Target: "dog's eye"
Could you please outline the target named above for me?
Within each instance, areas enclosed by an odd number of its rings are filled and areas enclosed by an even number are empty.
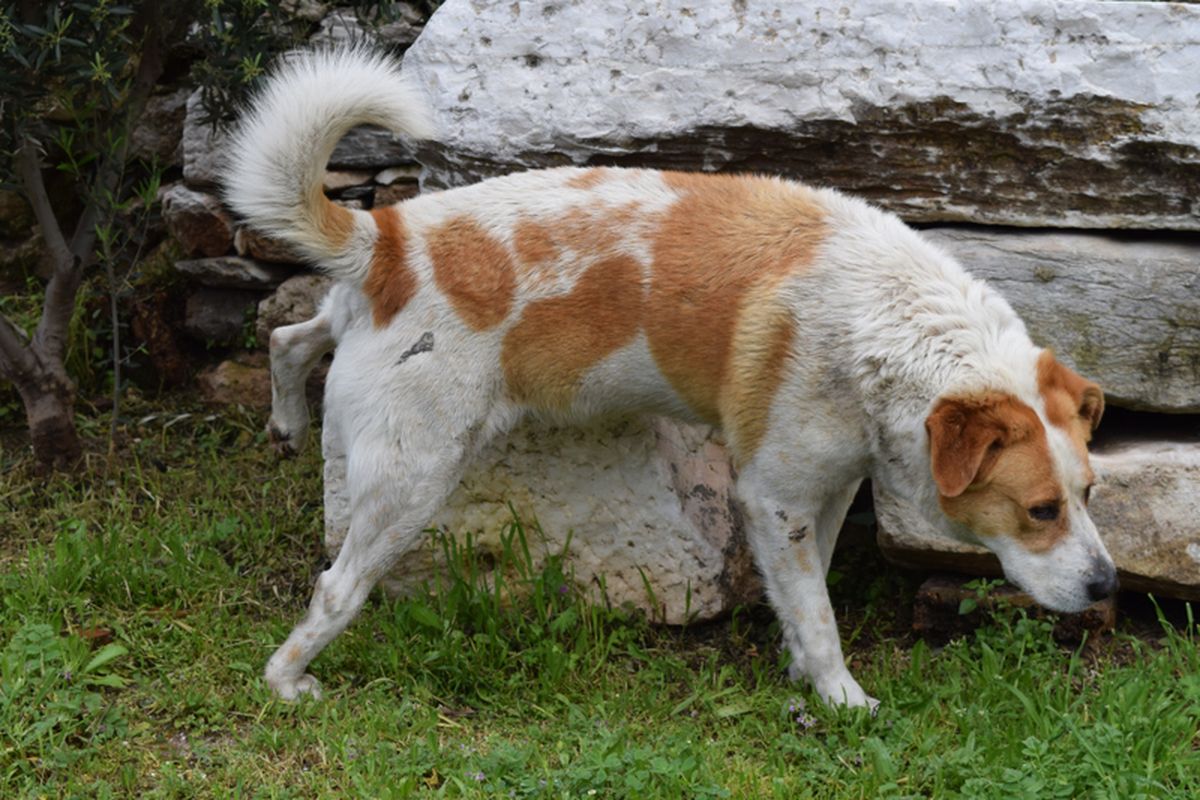
[[[1045,503],[1029,508],[1028,512],[1031,518],[1041,521],[1052,521],[1057,519],[1059,514],[1059,507],[1058,503]]]

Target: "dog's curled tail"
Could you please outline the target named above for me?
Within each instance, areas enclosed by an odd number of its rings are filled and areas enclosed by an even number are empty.
[[[323,193],[324,168],[338,140],[355,125],[374,124],[421,139],[432,137],[432,122],[417,90],[402,76],[398,64],[382,53],[362,47],[300,51],[284,57],[253,100],[230,142],[230,151],[224,174],[224,196],[230,207],[255,229],[288,244],[337,279],[362,283],[369,263],[362,255],[369,242],[361,241],[364,232],[374,230],[365,212],[349,210],[330,201]]]

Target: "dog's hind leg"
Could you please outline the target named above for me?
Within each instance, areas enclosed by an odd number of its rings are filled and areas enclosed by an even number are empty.
[[[319,696],[319,684],[305,670],[310,661],[355,618],[375,583],[390,570],[401,556],[414,547],[430,521],[457,484],[467,464],[489,438],[511,424],[511,416],[498,411],[481,422],[452,431],[427,419],[385,436],[358,434],[350,445],[347,460],[347,486],[351,493],[350,525],[347,537],[333,565],[319,576],[307,614],[269,660],[264,674],[268,684],[282,699],[291,700],[306,692]]]
[[[319,360],[337,345],[332,333],[331,314],[324,306],[317,315],[305,322],[277,328],[270,335],[270,360],[272,391],[272,408],[268,428],[268,435],[273,446],[280,455],[290,456],[300,451],[305,444],[310,420],[305,388],[307,378]]]

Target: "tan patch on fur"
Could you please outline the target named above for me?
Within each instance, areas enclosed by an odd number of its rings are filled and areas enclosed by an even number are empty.
[[[371,212],[377,226],[378,233],[368,274],[362,289],[370,301],[372,308],[373,321],[376,327],[383,327],[408,304],[417,291],[417,278],[407,261],[407,233],[402,214],[396,207],[376,209]]]
[[[496,326],[506,318],[512,306],[516,285],[515,270],[512,258],[504,244],[469,217],[459,216],[439,226],[428,234],[427,241],[433,264],[435,283],[467,325],[475,331],[482,331]]]
[[[702,419],[722,424],[722,412],[735,413],[732,407],[721,408],[720,396],[729,376],[739,315],[747,295],[764,296],[787,275],[810,266],[815,250],[826,234],[823,210],[808,187],[760,177],[664,173],[664,180],[681,195],[663,219],[653,247],[654,267],[647,309],[646,330],[652,354],[664,376]],[[766,358],[765,364],[778,363],[780,358]],[[776,382],[768,376],[763,381],[766,386]]]
[[[569,188],[582,189],[588,189],[593,188],[603,182],[607,177],[608,170],[601,168],[592,168],[576,175],[569,179],[566,184]]]
[[[1044,402],[1046,415],[1050,423],[1065,430],[1069,435],[1076,449],[1087,464],[1087,445],[1103,414],[1104,398],[1099,386],[1085,379],[1056,360],[1052,352],[1046,349],[1039,355],[1037,370],[1039,390]]]
[[[287,663],[293,663],[299,659],[302,653],[301,648],[297,645],[293,645],[288,651],[286,658]]]
[[[343,248],[350,238],[356,228],[353,214],[350,210],[335,203],[325,196],[320,186],[316,185],[312,190],[313,194],[308,205],[315,213],[314,225],[326,240],[326,245],[331,251]]]
[[[795,337],[795,326],[791,313],[771,296],[760,297],[750,292],[743,302],[740,322],[735,333],[728,375],[719,396],[719,404],[722,423],[729,438],[737,465],[744,464],[753,457],[767,430],[769,413],[776,393],[783,379],[786,363]]]
[[[949,398],[941,401],[925,423],[930,435],[932,465],[940,493],[940,506],[947,515],[982,536],[1014,535],[1031,553],[1049,550],[1069,533],[1068,509],[1064,503],[1056,520],[1047,522],[1031,519],[1028,508],[1065,497],[1056,477],[1044,426],[1033,409],[1010,394],[989,394],[970,398]]]
[[[517,400],[541,408],[563,410],[570,406],[588,369],[601,360],[633,340],[638,330],[643,304],[640,266],[628,256],[612,255],[596,263],[581,276],[570,293],[534,302],[526,307],[519,322],[506,335],[502,349],[501,360],[509,390]]]
[[[514,248],[523,272],[545,264],[558,256],[559,250],[548,228],[541,224],[528,220],[523,220],[517,223],[514,233]]]

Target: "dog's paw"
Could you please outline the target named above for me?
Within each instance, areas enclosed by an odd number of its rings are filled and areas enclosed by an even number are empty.
[[[321,699],[322,693],[320,685],[316,678],[310,674],[306,673],[294,679],[268,676],[267,681],[273,692],[282,700],[289,702],[295,702],[303,695],[309,695],[315,700]]]
[[[876,715],[880,702],[876,699],[868,696],[855,680],[848,674],[841,677],[826,681],[818,682],[814,687],[823,701],[832,708],[845,707],[849,708],[862,707],[868,708],[872,715]]]

